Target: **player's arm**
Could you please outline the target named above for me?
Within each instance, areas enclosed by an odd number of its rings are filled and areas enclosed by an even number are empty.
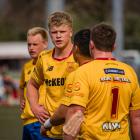
[[[134,140],[139,140],[140,138],[140,109],[138,110],[131,110],[130,113],[130,122],[131,124],[130,123],[132,134],[132,136]]]
[[[73,104],[69,106],[66,116],[65,121],[65,125],[63,126],[64,136],[64,140],[75,140],[75,139],[78,134],[80,130],[81,123],[82,123],[84,118],[83,113],[84,115],[85,108],[79,105],[78,105]]]
[[[58,109],[57,109],[53,115],[50,119],[51,124],[56,126],[57,125],[63,124],[65,121],[65,117],[67,113],[68,107],[68,106],[61,104]]]
[[[35,80],[31,78],[28,83],[27,86],[27,97],[29,101],[31,109],[34,114],[41,123],[44,123],[47,117],[48,119],[49,115],[47,111],[45,110],[44,106],[38,104],[39,98],[39,89],[40,85],[37,84]]]
[[[25,106],[25,102],[24,93],[24,89],[23,88],[19,88],[19,92],[20,100],[20,109],[22,112]]]
[[[66,114],[67,114],[68,107],[65,105],[61,104],[58,108],[53,115],[54,116],[52,116],[48,119],[45,121],[44,125],[41,126],[40,132],[42,135],[46,135],[46,131],[51,129],[52,126],[56,126],[64,123]]]
[[[88,100],[89,93],[88,82],[85,82],[87,77],[86,75],[80,72],[82,70],[78,69],[80,70],[76,70],[74,74],[74,79],[72,87],[72,95],[70,99],[69,106],[66,116],[65,121],[65,123],[63,127],[64,136],[64,140],[75,140],[75,139],[78,134],[80,130],[80,127],[84,119],[84,114],[85,110]],[[80,96],[81,95],[83,96]]]
[[[74,140],[78,133],[79,133],[81,122],[82,124],[83,118],[83,113],[85,110],[85,108],[81,106],[77,105],[70,105],[69,107],[61,104],[58,109],[57,109],[52,117],[45,121],[44,125],[41,126],[41,130],[40,131],[42,135],[45,135],[47,130],[50,130],[52,126],[54,126],[59,125],[64,123],[65,120],[65,124],[63,128],[64,134],[64,140]]]
[[[19,87],[19,91],[20,103],[20,109],[22,112],[25,106],[25,102],[24,93],[24,89],[26,85],[25,80],[25,73],[24,75],[25,64],[24,67],[23,67],[20,79]]]
[[[135,82],[132,83],[136,83],[134,87],[133,93],[131,98],[130,111],[130,126],[132,134],[133,139],[135,140],[139,140],[140,138],[140,91],[138,79],[135,72],[134,71]]]

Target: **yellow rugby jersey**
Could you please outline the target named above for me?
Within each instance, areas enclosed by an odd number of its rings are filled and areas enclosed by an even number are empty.
[[[45,80],[46,88],[46,99],[45,106],[47,111],[51,114],[51,116],[58,107],[60,105],[61,99],[63,95],[64,89],[64,85],[66,78],[70,72],[74,71],[78,66],[77,62],[76,64],[75,62],[72,53],[66,58],[60,60],[56,59],[53,58],[54,48],[53,50],[45,51],[42,52],[39,57],[34,71],[32,77],[39,85],[43,83]],[[55,126],[57,127],[53,127],[50,132],[47,132],[47,136],[48,135],[51,137],[57,137],[57,138],[62,136],[62,126]]]
[[[22,71],[20,82],[20,88],[23,89],[24,89],[25,106],[25,107],[22,113],[21,114],[21,118],[23,119],[23,123],[24,125],[32,123],[38,121],[35,117],[30,108],[29,102],[28,102],[26,94],[26,89],[27,91],[26,87],[29,80],[34,69],[35,65],[33,64],[33,60],[31,60],[26,63],[25,64]],[[42,106],[45,102],[45,94],[46,94],[45,90],[45,86],[41,86],[39,90],[39,104],[42,104]]]
[[[72,93],[72,89],[75,75],[76,71],[76,70],[72,72],[68,75],[68,76],[65,83],[64,90],[64,95],[61,100],[61,104],[63,104],[67,106],[69,106],[71,102]]]
[[[67,88],[65,90],[65,96],[71,95],[70,103],[69,102],[69,98],[65,98],[64,104],[69,105],[67,104],[76,104],[85,107],[85,119],[82,125],[81,130],[82,139],[87,140],[129,140],[129,132],[128,115],[130,110],[140,109],[140,90],[137,77],[133,69],[128,65],[118,61],[112,60],[95,60],[80,67],[75,71],[74,82],[72,87],[72,91]]]

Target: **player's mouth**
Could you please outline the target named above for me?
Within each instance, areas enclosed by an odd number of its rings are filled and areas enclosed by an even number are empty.
[[[31,54],[29,55],[34,55],[36,53],[32,51],[28,52]]]
[[[56,43],[57,45],[62,44],[62,40],[56,40]]]

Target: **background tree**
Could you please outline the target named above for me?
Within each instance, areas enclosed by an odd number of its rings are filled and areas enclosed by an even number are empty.
[[[26,36],[25,34],[27,30],[31,27],[36,26],[41,26],[45,27],[46,25],[46,4],[47,0],[26,0],[22,1],[16,0],[1,0],[0,3],[0,41],[21,41],[26,40]],[[90,27],[100,22],[105,21],[112,23],[112,17],[111,19],[112,13],[111,0],[78,0],[65,0],[65,10],[71,13],[74,18],[74,31],[76,31],[84,27]],[[139,0],[135,0],[135,3],[130,0],[124,0],[124,33],[124,43],[125,49],[136,49],[140,50],[140,18],[139,19],[140,13],[140,7],[139,9],[140,2]]]

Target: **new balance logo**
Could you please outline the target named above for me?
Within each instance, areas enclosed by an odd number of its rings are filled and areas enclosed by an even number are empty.
[[[49,66],[47,70],[50,71],[52,71],[54,67],[55,66]]]

